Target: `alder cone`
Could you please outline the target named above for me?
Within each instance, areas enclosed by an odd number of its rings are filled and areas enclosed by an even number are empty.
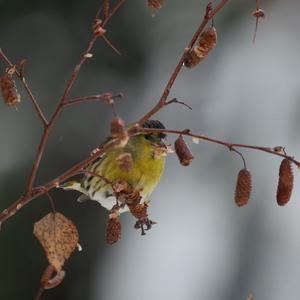
[[[17,90],[15,82],[10,74],[7,74],[2,77],[0,77],[0,81],[1,89],[2,96],[6,105],[10,106],[14,106],[21,101],[21,97]]]
[[[201,34],[198,41],[196,46],[195,46],[186,53],[186,56],[184,61],[184,65],[188,68],[192,68],[199,64],[202,60],[206,58],[211,50],[216,46],[217,40],[217,32],[215,28],[216,27],[210,27]]]
[[[175,145],[175,151],[179,160],[181,165],[186,166],[190,165],[190,164],[194,158],[193,154],[191,152],[185,142],[182,136],[183,135],[180,135],[175,142],[174,147]]]
[[[121,239],[121,223],[118,217],[110,217],[107,225],[106,232],[106,243],[110,245],[114,244],[115,243]]]
[[[294,177],[293,174],[291,163],[286,157],[285,159],[283,159],[280,165],[279,172],[279,177],[277,189],[277,201],[278,205],[282,206],[289,202],[292,193]]]
[[[251,192],[252,186],[251,173],[245,168],[241,170],[240,169],[237,179],[235,194],[235,202],[237,206],[243,206],[247,204],[249,200]]]

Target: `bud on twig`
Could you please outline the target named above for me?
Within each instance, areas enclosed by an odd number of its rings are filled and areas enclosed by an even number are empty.
[[[97,36],[103,36],[106,32],[106,31],[102,26],[102,20],[98,19],[96,19],[93,25],[93,34]]]
[[[251,174],[248,170],[244,168],[245,169],[240,170],[237,180],[235,194],[235,202],[237,206],[243,206],[247,204],[249,200],[251,192],[252,186],[251,178]]]
[[[215,27],[210,27],[202,33],[200,37],[199,36],[198,44],[188,51],[185,58],[184,65],[188,68],[192,68],[199,64],[202,60],[206,58],[210,51],[216,46],[217,40],[217,33]]]
[[[256,17],[257,18],[263,18],[265,17],[265,13],[264,10],[263,10],[260,8],[252,12],[252,16]]]
[[[180,135],[175,142],[175,151],[181,164],[181,165],[186,166],[190,165],[191,161],[195,158],[194,157],[186,144],[182,136],[183,135]]]
[[[156,9],[161,9],[164,3],[164,0],[148,0],[148,7]]]
[[[0,81],[1,89],[2,96],[6,105],[10,106],[14,106],[21,101],[21,97],[17,90],[15,82],[13,79],[11,74],[6,74],[2,77],[0,77]]]
[[[127,129],[126,129],[124,121],[121,118],[117,117],[115,118],[113,118],[111,122],[111,135],[114,137],[119,137],[125,140],[129,137],[128,136]]]
[[[279,179],[277,189],[277,201],[278,205],[282,206],[286,204],[290,199],[292,193],[293,185],[294,178],[292,170],[291,163],[287,158],[284,158],[281,163],[280,165],[279,174]]]
[[[114,215],[110,215],[106,230],[106,243],[110,245],[114,244],[115,243],[121,239],[121,223],[118,217]]]

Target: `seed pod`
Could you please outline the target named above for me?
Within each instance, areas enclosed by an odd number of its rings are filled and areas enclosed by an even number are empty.
[[[291,163],[286,157],[285,159],[283,159],[280,165],[279,174],[279,179],[277,189],[277,201],[278,205],[282,206],[286,204],[290,199],[292,193],[294,177],[293,175]]]
[[[235,194],[235,202],[237,206],[243,206],[247,204],[249,200],[251,192],[252,186],[251,177],[251,173],[245,168],[241,170],[240,169],[237,179]]]
[[[217,33],[215,27],[210,27],[202,33],[196,45],[186,53],[186,56],[184,61],[184,65],[188,68],[192,68],[199,64],[202,60],[206,58],[210,51],[216,46],[217,40]]]
[[[128,134],[127,133],[127,132],[124,121],[121,118],[117,117],[115,118],[113,118],[111,122],[111,135],[114,137],[121,137]]]
[[[148,7],[151,8],[157,9],[161,9],[164,3],[164,0],[148,0]]]
[[[116,159],[117,164],[118,164],[120,169],[123,171],[128,172],[132,169],[133,165],[133,159],[131,154],[129,153],[121,153]]]
[[[110,216],[109,219],[106,230],[106,243],[110,245],[114,244],[115,243],[121,239],[121,223],[118,217],[114,216]]]
[[[175,151],[179,160],[181,164],[181,165],[186,166],[190,165],[191,161],[195,158],[194,157],[186,144],[182,136],[183,135],[180,135],[175,142]]]
[[[15,82],[13,79],[11,74],[6,74],[2,77],[0,77],[0,81],[2,96],[6,105],[10,106],[14,106],[18,103],[19,103],[21,99],[20,95],[17,90]]]

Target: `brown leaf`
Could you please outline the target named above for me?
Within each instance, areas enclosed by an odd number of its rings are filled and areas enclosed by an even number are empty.
[[[34,224],[34,229],[33,233],[40,242],[45,251],[47,258],[49,262],[56,270],[58,272],[60,271],[65,261],[69,258],[71,254],[75,249],[79,241],[79,237],[77,229],[73,222],[60,213],[49,213],[39,221]]]

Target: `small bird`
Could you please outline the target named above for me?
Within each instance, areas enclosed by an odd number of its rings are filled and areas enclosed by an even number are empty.
[[[125,212],[129,210],[128,206],[116,199],[111,183],[120,182],[124,182],[135,189],[139,189],[141,198],[140,203],[147,201],[149,196],[153,191],[158,183],[164,170],[165,160],[168,149],[166,142],[166,134],[162,133],[150,133],[130,137],[125,147],[111,150],[90,165],[87,169],[87,174],[79,181],[70,181],[65,183],[61,187],[66,190],[77,190],[83,194],[78,198],[79,203],[90,199],[99,202],[105,208],[110,211],[117,205],[119,205],[119,213]],[[148,128],[165,129],[164,125],[159,121],[155,120],[148,120],[143,124],[143,128]],[[129,156],[131,160],[131,167],[126,169],[119,163],[120,157]]]

